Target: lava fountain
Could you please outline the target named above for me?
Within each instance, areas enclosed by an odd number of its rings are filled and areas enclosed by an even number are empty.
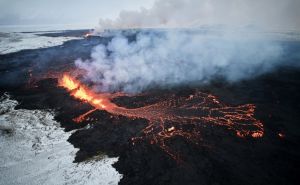
[[[71,96],[75,98],[88,103],[95,108],[82,115],[81,115],[73,120],[79,123],[84,120],[88,115],[96,110],[104,110],[114,115],[121,115],[132,119],[139,118],[148,120],[148,126],[142,130],[141,136],[133,138],[132,139],[133,144],[139,140],[147,140],[152,144],[156,144],[172,157],[175,159],[179,159],[178,155],[172,151],[171,147],[167,144],[167,141],[177,136],[184,138],[188,141],[197,144],[201,143],[202,138],[201,135],[202,128],[208,126],[218,126],[223,127],[234,133],[239,137],[247,137],[258,138],[263,136],[264,132],[263,124],[254,117],[255,105],[251,104],[248,104],[236,106],[228,106],[222,103],[214,96],[210,94],[199,92],[192,94],[187,97],[176,97],[175,95],[157,103],[137,108],[127,108],[118,106],[111,101],[115,97],[121,95],[109,94],[99,94],[95,93],[86,86],[81,83],[70,76],[66,74],[59,80],[59,85],[69,91]]]
[[[85,34],[84,33],[84,38],[88,38],[92,36],[92,34],[93,33],[89,32]]]

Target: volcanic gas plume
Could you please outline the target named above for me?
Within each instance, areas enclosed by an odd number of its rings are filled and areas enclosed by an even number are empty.
[[[263,124],[254,117],[255,105],[251,104],[248,104],[236,106],[228,106],[222,103],[213,95],[201,92],[196,92],[186,97],[171,96],[164,100],[157,103],[136,108],[129,108],[121,107],[113,103],[111,100],[119,96],[127,96],[121,93],[114,94],[104,93],[103,94],[95,93],[86,86],[69,75],[65,73],[59,81],[59,86],[66,88],[74,98],[87,102],[95,108],[81,115],[73,120],[79,123],[85,119],[88,115],[96,110],[104,110],[114,115],[120,115],[132,119],[140,118],[148,120],[148,126],[142,130],[142,136],[133,138],[132,139],[133,144],[138,140],[147,140],[152,144],[156,144],[174,159],[179,159],[178,155],[169,147],[166,141],[177,136],[181,137],[195,144],[201,144],[202,137],[201,136],[203,128],[207,126],[216,126],[223,127],[234,133],[239,137],[250,137],[257,138],[262,137],[264,133]]]

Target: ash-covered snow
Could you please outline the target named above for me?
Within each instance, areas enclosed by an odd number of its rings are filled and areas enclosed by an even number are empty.
[[[34,33],[15,33],[17,32],[6,33],[0,32],[0,54],[6,54],[15,52],[27,49],[33,49],[44,48],[61,45],[65,42],[71,40],[78,39],[82,39],[79,37],[56,37],[40,36]]]
[[[8,94],[0,98],[0,185],[16,185],[20,184],[37,185],[43,184],[47,185],[74,184],[91,184],[110,185],[117,184],[122,177],[111,165],[116,162],[119,158],[109,158],[106,156],[99,156],[98,159],[92,159],[87,162],[79,163],[73,163],[74,158],[77,151],[67,140],[71,133],[63,131],[58,122],[54,120],[54,113],[50,111],[32,110],[21,109],[17,110],[14,109],[18,102],[10,99]]]

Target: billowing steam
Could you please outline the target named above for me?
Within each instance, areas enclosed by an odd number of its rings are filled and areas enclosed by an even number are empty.
[[[116,20],[100,20],[99,32],[108,29],[143,28],[168,28],[164,30],[138,31],[136,39],[128,41],[128,37],[118,33],[107,45],[98,45],[92,52],[90,60],[83,61],[79,58],[75,64],[80,68],[86,70],[86,80],[93,82],[100,91],[110,91],[121,90],[129,92],[138,92],[151,86],[169,86],[181,84],[200,83],[206,83],[217,76],[229,82],[250,78],[270,70],[276,66],[283,51],[279,43],[273,41],[263,34],[258,34],[257,30],[288,29],[300,28],[300,14],[297,10],[300,6],[300,0],[270,0],[250,1],[230,0],[226,1],[212,0],[157,0],[151,9],[142,8],[138,11],[122,11]],[[241,29],[233,32],[232,28]]]
[[[218,32],[213,34],[203,33],[200,30],[194,31],[183,30],[179,31],[170,31],[154,32],[156,31],[142,32],[137,34],[136,40],[130,42],[126,37],[121,35],[114,37],[108,45],[99,45],[93,49],[90,60],[83,61],[79,58],[76,62],[76,65],[87,72],[85,78],[97,84],[98,90],[105,91],[109,91],[122,90],[128,92],[138,92],[153,85],[166,86],[171,86],[181,84],[188,84],[193,82],[202,83],[209,82],[213,77],[220,76],[231,82],[252,77],[270,70],[278,62],[278,58],[282,53],[282,49],[280,45],[267,39],[252,36],[245,34]]]
[[[250,25],[261,28],[286,30],[287,29],[300,29],[300,10],[300,0],[227,0],[223,1],[217,0],[156,0],[151,9],[142,8],[138,11],[126,11],[124,10],[120,13],[118,18],[113,20],[109,19],[100,19],[98,30],[109,29],[131,28],[176,27],[194,27],[204,25],[219,24],[233,26],[241,26]]]

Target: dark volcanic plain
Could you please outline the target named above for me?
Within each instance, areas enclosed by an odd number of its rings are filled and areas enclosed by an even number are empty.
[[[119,161],[113,165],[119,173],[124,174],[119,184],[126,185],[173,185],[177,184],[196,185],[260,185],[265,184],[280,185],[299,184],[300,142],[300,69],[288,64],[300,62],[300,57],[296,55],[300,52],[300,42],[292,41],[281,41],[286,53],[282,62],[286,64],[264,75],[232,84],[227,83],[217,79],[208,85],[194,84],[190,85],[165,88],[160,87],[149,89],[145,95],[128,97],[119,97],[113,100],[118,105],[126,107],[138,107],[161,101],[167,96],[174,94],[178,97],[187,96],[198,90],[212,94],[218,97],[220,101],[229,105],[256,104],[255,117],[263,122],[265,132],[263,138],[239,138],[233,133],[221,127],[208,127],[202,131],[204,145],[195,145],[178,136],[167,142],[182,156],[183,163],[178,163],[157,146],[143,140],[133,145],[130,138],[141,135],[141,131],[147,124],[147,120],[139,119],[131,119],[121,116],[111,116],[108,112],[97,110],[91,115],[89,119],[79,124],[74,122],[73,118],[92,109],[91,105],[72,98],[66,90],[57,86],[57,79],[45,74],[61,73],[75,66],[74,62],[77,58],[88,59],[92,48],[100,43],[105,44],[112,38],[90,37],[86,39],[69,41],[60,46],[42,49],[26,50],[15,53],[0,56],[0,94],[7,92],[20,103],[17,108],[32,109],[54,109],[56,113],[56,119],[66,131],[82,128],[90,124],[89,128],[78,130],[69,138],[69,142],[79,149],[74,162],[80,162],[102,153],[112,156],[119,156]],[[85,31],[71,31],[63,34],[83,35]],[[133,35],[129,40],[135,40]],[[52,34],[46,36],[58,36]],[[278,135],[283,133],[284,137]]]

